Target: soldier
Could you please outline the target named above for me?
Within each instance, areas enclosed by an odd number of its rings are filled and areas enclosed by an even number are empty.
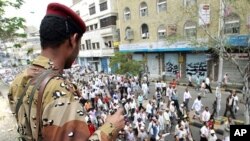
[[[52,3],[48,5],[46,14],[41,23],[40,27],[41,55],[34,59],[34,60],[30,66],[15,78],[10,88],[9,97],[10,105],[13,112],[16,116],[21,140],[34,140],[38,141],[40,140],[65,141],[72,140],[94,141],[92,140],[108,141],[115,140],[120,129],[124,128],[124,117],[122,114],[123,110],[119,109],[115,114],[107,118],[105,123],[90,136],[87,124],[84,119],[84,113],[83,108],[79,102],[80,96],[76,92],[76,90],[72,83],[62,77],[63,70],[71,67],[78,54],[82,36],[86,29],[85,23],[82,20],[73,10],[63,5],[56,3]]]

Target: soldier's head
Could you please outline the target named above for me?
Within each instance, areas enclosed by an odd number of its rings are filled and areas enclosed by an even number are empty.
[[[81,38],[83,34],[86,30],[86,27],[84,21],[72,10],[68,7],[61,4],[56,3],[52,3],[48,5],[47,9],[46,14],[44,17],[41,22],[40,29],[39,34],[40,32],[40,39],[42,50],[42,54],[47,54],[52,52],[56,55],[53,56],[61,56],[61,58],[64,62],[64,68],[70,68],[72,64],[77,56],[79,52],[80,42],[81,44]]]

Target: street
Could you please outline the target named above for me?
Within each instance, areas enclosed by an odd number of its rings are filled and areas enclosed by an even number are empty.
[[[1,81],[0,85],[0,89],[2,93],[3,96],[0,97],[1,108],[0,113],[0,135],[1,139],[0,140],[9,141],[13,141],[18,135],[16,131],[15,119],[14,118],[9,109],[7,100],[8,86],[4,85]],[[202,98],[202,102],[204,106],[208,106],[210,110],[211,113],[212,111],[212,104],[215,99],[215,95],[213,94],[207,94],[205,98]],[[194,126],[191,126],[191,130],[194,138],[196,141],[200,139],[199,130],[200,129]],[[184,86],[179,86],[177,87],[178,93],[179,103],[181,103],[183,98],[183,94],[186,87]],[[222,94],[222,100],[221,107],[222,109],[220,113],[221,116],[224,112],[225,108],[225,100],[229,93],[223,91]],[[196,92],[193,88],[189,88],[189,90],[192,96],[192,98],[189,103],[189,107],[191,107],[193,103],[193,102],[197,96],[198,92]],[[243,116],[244,105],[240,104],[240,109],[238,113],[237,114],[236,118],[244,121],[244,114]],[[150,99],[154,93],[154,84],[152,81],[150,84]],[[165,138],[170,141],[174,140],[173,135],[170,135]],[[217,134],[217,137],[222,139],[222,135]],[[238,95],[241,100],[241,95]],[[147,100],[144,104],[145,106],[146,104]]]

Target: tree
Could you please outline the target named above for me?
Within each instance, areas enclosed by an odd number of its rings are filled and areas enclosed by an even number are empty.
[[[12,41],[16,38],[19,37],[26,37],[26,34],[18,33],[17,31],[24,28],[25,27],[24,24],[25,21],[24,18],[18,17],[5,17],[5,8],[8,7],[12,7],[18,9],[19,9],[24,2],[23,0],[17,0],[13,1],[9,0],[0,0],[0,38],[1,42],[5,42]]]
[[[132,54],[130,53],[123,53],[117,52],[116,51],[115,56],[111,57],[110,66],[111,67],[116,66],[114,65],[118,65],[118,69],[115,70],[115,73],[121,74],[132,75],[139,75],[139,74],[143,69],[143,62],[141,61],[132,60]]]
[[[250,95],[249,85],[250,75],[250,46],[249,42],[250,38],[250,17],[249,12],[250,0],[214,0],[212,4],[204,0],[204,5],[200,4],[202,0],[198,0],[200,1],[195,4],[184,7],[182,6],[179,7],[181,12],[174,21],[176,25],[186,24],[191,24],[193,22],[180,23],[187,20],[192,21],[198,21],[198,24],[192,24],[196,27],[195,31],[189,32],[184,31],[184,33],[177,33],[167,38],[167,42],[171,43],[179,41],[184,41],[188,42],[194,46],[199,47],[208,47],[210,51],[213,55],[218,57],[219,65],[218,82],[221,83],[223,76],[222,77],[223,60],[230,61],[237,69],[241,76],[243,81],[244,89],[243,94],[247,94]],[[248,45],[242,46],[238,44],[233,44],[229,41],[232,36],[226,33],[228,32],[228,28],[226,24],[231,18],[236,21],[239,20],[239,27],[233,27],[229,27],[233,34],[234,35],[240,34],[235,30],[240,30],[244,29],[243,33],[244,32]],[[245,54],[246,59],[246,63],[244,66],[240,65],[240,60],[236,57],[234,53]],[[198,31],[200,31],[198,36],[196,32],[195,37],[189,38],[186,36]],[[202,15],[201,6],[203,6],[202,8],[207,8],[207,13],[203,15]],[[209,15],[207,19],[206,14]],[[233,25],[229,25],[230,26],[235,26]]]

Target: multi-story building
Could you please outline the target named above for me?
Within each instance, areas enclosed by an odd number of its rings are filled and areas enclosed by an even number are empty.
[[[247,14],[238,13],[232,8],[230,4],[226,5],[221,3],[221,0],[138,0],[117,0],[118,16],[117,26],[119,24],[120,38],[119,52],[132,52],[134,60],[142,60],[146,61],[145,70],[149,72],[151,77],[159,78],[163,75],[175,77],[178,73],[183,77],[190,75],[194,76],[198,75],[202,77],[209,76],[214,79],[217,79],[218,65],[218,57],[213,56],[209,47],[214,38],[228,37],[228,43],[233,42],[240,42],[244,40],[244,47],[249,41],[249,37],[250,13],[246,11],[250,4],[243,0],[236,2],[241,6],[246,6],[244,13]],[[230,70],[235,77],[235,73],[231,71],[231,64],[224,60],[225,63],[223,72],[230,72]],[[242,46],[240,43],[235,46]],[[245,39],[240,40],[241,37]]]
[[[110,72],[111,70],[109,66],[110,57],[114,55],[113,38],[114,33],[115,35],[116,29],[117,12],[116,5],[116,0],[73,0],[73,4],[72,9],[74,9],[81,17],[84,20],[87,27],[87,30],[82,39],[80,52],[79,55],[79,64],[83,66],[90,67],[95,70],[98,71]]]

